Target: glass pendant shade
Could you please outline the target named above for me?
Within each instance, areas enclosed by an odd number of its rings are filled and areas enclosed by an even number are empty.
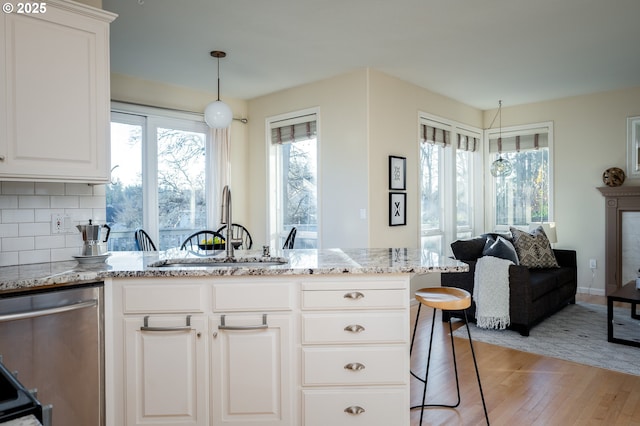
[[[512,165],[509,160],[505,159],[501,156],[491,164],[490,172],[493,177],[508,176],[510,175],[513,169]]]
[[[204,114],[204,119],[207,125],[212,128],[225,128],[229,127],[232,121],[233,117],[232,111],[230,107],[226,104],[220,100],[216,100],[208,105],[205,109]]]

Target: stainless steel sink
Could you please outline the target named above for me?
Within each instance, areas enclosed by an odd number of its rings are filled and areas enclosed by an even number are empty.
[[[280,257],[264,257],[244,258],[240,257],[236,258],[186,258],[166,259],[155,262],[149,265],[151,267],[158,267],[193,268],[197,267],[234,268],[255,268],[284,265],[288,263],[288,259]]]

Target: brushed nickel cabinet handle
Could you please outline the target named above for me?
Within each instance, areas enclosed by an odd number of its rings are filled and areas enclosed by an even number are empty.
[[[365,412],[365,409],[359,406],[351,406],[344,409],[344,412],[352,415],[356,415],[361,414]]]
[[[366,329],[362,326],[358,324],[353,324],[351,325],[347,325],[344,329],[344,331],[346,331],[354,333],[359,333],[365,330]]]
[[[354,371],[360,371],[364,369],[365,369],[365,365],[364,365],[360,363],[349,363],[344,366],[344,369]]]
[[[267,321],[267,315],[263,313],[262,320],[262,324],[255,325],[241,326],[234,326],[226,325],[225,320],[225,315],[221,315],[221,324],[217,326],[219,330],[251,330],[266,329],[269,327]]]
[[[359,292],[356,291],[356,292],[345,293],[343,297],[347,299],[357,300],[365,297],[365,295],[363,293]]]
[[[155,327],[149,326],[149,316],[145,316],[143,320],[144,324],[140,329],[141,331],[156,332],[166,332],[185,331],[192,330],[191,323],[191,315],[186,315],[186,326],[160,327]]]

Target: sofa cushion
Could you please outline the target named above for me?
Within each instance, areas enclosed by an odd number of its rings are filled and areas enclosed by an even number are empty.
[[[470,239],[460,240],[454,241],[451,246],[454,256],[457,260],[468,261],[474,261],[481,257],[485,246],[486,238],[481,236]]]
[[[520,264],[519,263],[518,257],[515,249],[512,243],[499,235],[496,240],[490,237],[487,238],[482,254],[484,256],[492,256],[512,261],[516,265]]]
[[[559,286],[557,273],[557,269],[540,269],[530,274],[531,296],[532,300],[536,300],[550,292],[558,291]]]
[[[545,234],[541,226],[528,233],[513,227],[510,228],[513,238],[513,242],[521,265],[527,266],[529,268],[557,268],[559,266],[548,239]]]

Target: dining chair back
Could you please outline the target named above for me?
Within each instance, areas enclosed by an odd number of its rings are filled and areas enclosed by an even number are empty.
[[[204,250],[221,250],[225,248],[225,244],[224,243],[225,239],[223,235],[216,231],[206,230],[202,230],[192,234],[184,240],[180,248],[182,250],[191,250],[195,251]],[[220,239],[221,243],[216,243],[216,236]]]
[[[247,228],[239,224],[233,223],[231,227],[231,240],[235,242],[234,249],[251,249],[252,245],[252,238]],[[223,235],[226,240],[227,234],[227,230],[226,232],[227,225],[223,225],[216,231]],[[239,246],[237,242],[241,242]]]
[[[296,227],[293,227],[290,231],[287,237],[283,246],[283,249],[293,249],[294,247],[295,239],[297,231]]]
[[[138,251],[157,251],[156,247],[150,236],[142,228],[138,228],[134,231],[134,235],[136,246]]]

